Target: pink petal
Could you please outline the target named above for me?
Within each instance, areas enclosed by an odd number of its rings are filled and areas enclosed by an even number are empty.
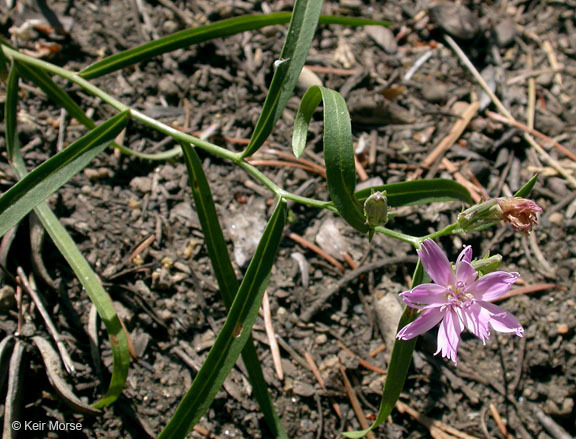
[[[444,358],[448,358],[453,361],[456,366],[457,362],[457,351],[460,340],[460,335],[464,327],[456,312],[450,308],[448,308],[444,316],[442,323],[439,328],[437,342],[438,349],[435,353],[436,356],[440,351]]]
[[[524,329],[520,323],[512,314],[500,307],[488,302],[477,302],[491,314],[489,322],[493,329],[499,332],[506,333],[513,333],[522,338],[524,334]]]
[[[508,292],[511,286],[520,275],[517,273],[509,273],[501,271],[495,271],[479,278],[474,284],[470,286],[467,292],[472,293],[477,300],[488,301],[494,300],[502,296]]]
[[[420,316],[400,330],[397,335],[396,338],[403,340],[409,340],[428,331],[441,321],[444,315],[439,308],[432,308],[423,312]]]
[[[449,303],[448,295],[451,294],[450,290],[443,286],[435,284],[422,284],[417,286],[411,290],[400,294],[405,303],[410,307],[420,309],[438,307]]]
[[[470,304],[469,306],[461,310],[460,315],[465,326],[469,331],[482,340],[483,344],[490,338],[490,323],[491,315],[487,310],[475,302]]]
[[[456,264],[456,277],[457,287],[462,291],[466,291],[469,286],[473,284],[476,279],[477,273],[470,263],[464,260]]]
[[[472,251],[472,247],[470,245],[466,245],[461,252],[458,257],[456,262],[458,263],[462,261],[465,261],[469,263],[471,262],[473,253]]]
[[[448,286],[454,284],[454,277],[451,266],[446,255],[438,245],[432,239],[427,239],[422,243],[422,247],[417,252],[422,262],[423,267],[433,281],[437,284],[444,286]]]

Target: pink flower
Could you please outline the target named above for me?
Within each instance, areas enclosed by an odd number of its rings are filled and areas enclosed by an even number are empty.
[[[417,252],[424,268],[434,283],[421,284],[412,289],[401,294],[404,301],[409,307],[424,310],[417,318],[399,331],[397,335],[397,339],[408,340],[424,333],[441,323],[438,333],[436,354],[441,352],[442,356],[450,359],[457,365],[457,352],[461,333],[465,327],[485,343],[490,337],[490,328],[500,332],[513,333],[522,338],[524,331],[522,326],[512,314],[490,302],[504,295],[520,274],[496,271],[477,278],[477,271],[471,266],[472,252],[471,246],[465,246],[453,267],[441,248],[432,240],[428,239]]]
[[[511,198],[500,198],[496,199],[502,213],[503,219],[512,225],[515,230],[525,233],[531,233],[533,226],[538,224],[538,219],[537,214],[542,212],[542,208],[531,200],[523,198]]]

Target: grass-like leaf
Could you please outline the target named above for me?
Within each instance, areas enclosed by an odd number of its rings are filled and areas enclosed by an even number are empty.
[[[88,129],[92,129],[96,127],[95,122],[90,118],[86,114],[82,109],[72,98],[69,94],[55,83],[48,74],[41,70],[32,67],[24,63],[16,63],[17,66],[24,77],[34,83],[43,90],[52,101],[66,110],[70,116],[74,118]],[[158,153],[150,154],[134,151],[114,142],[110,145],[119,150],[124,154],[134,156],[144,160],[168,160],[180,154],[180,147]]]
[[[113,369],[107,393],[102,399],[92,405],[97,408],[103,408],[114,402],[120,395],[125,385],[127,375],[130,362],[130,358],[127,338],[116,312],[111,299],[100,283],[99,279],[83,256],[66,230],[61,224],[45,202],[38,205],[34,210],[55,245],[66,260],[85,289],[91,301],[95,306],[106,328],[108,335],[113,356]],[[27,175],[24,163],[20,155],[16,154],[15,159],[12,165],[17,174],[21,179]]]
[[[410,340],[395,340],[392,351],[379,411],[376,419],[368,429],[358,431],[343,433],[345,437],[356,439],[361,438],[384,422],[391,413],[395,405],[398,400],[406,379],[412,359],[412,355],[418,338],[416,337]],[[401,317],[398,327],[399,330],[414,320],[418,316],[412,308],[406,307]],[[414,273],[412,283],[412,289],[423,282],[424,272],[419,259]]]
[[[247,148],[243,153],[243,157],[249,156],[256,152],[270,134],[281,115],[293,91],[311,45],[320,15],[322,0],[296,0],[286,39],[278,61],[276,61],[275,70],[263,108]]]
[[[214,39],[228,36],[245,31],[255,30],[268,26],[289,23],[292,14],[288,12],[275,13],[258,15],[248,15],[222,20],[205,26],[184,30],[139,46],[110,56],[91,65],[79,73],[83,78],[90,79],[104,75],[148,59],[182,48]],[[358,18],[321,16],[319,20],[320,24],[333,24],[349,26],[378,25],[389,26],[388,22]]]
[[[196,208],[205,239],[205,243],[225,306],[230,309],[239,286],[227,249],[208,181],[203,170],[201,161],[195,149],[187,144],[182,144],[182,149],[187,168]],[[266,421],[273,435],[278,438],[288,438],[272,403],[253,341],[250,335],[242,352],[242,357],[246,366],[253,389],[254,394]]]
[[[470,204],[474,203],[468,190],[463,186],[453,180],[443,179],[433,179],[429,180],[424,180],[410,181],[377,186],[360,190],[355,194],[358,199],[362,201],[369,197],[372,191],[387,191],[388,206],[395,207],[418,204],[427,204],[435,202],[456,201],[461,201]]]
[[[109,337],[113,358],[113,370],[108,389],[106,395],[93,405],[97,408],[102,408],[114,402],[120,395],[125,385],[130,361],[127,337],[121,324],[111,299],[103,288],[98,278],[76,246],[72,239],[45,202],[41,202],[35,209],[35,212],[58,249],[66,260],[85,289],[90,299],[96,308],[106,328]],[[15,118],[5,118],[5,122],[12,125],[6,127],[6,132],[13,132],[13,141],[11,156],[11,164],[17,176],[21,179],[26,178],[27,172],[22,156],[19,151]],[[12,87],[7,88],[5,105],[6,111],[14,111],[9,108],[16,108],[18,95],[17,78],[12,83]],[[18,71],[14,70],[15,76]]]
[[[312,86],[305,94],[302,100],[295,119],[292,146],[295,155],[299,157],[304,150],[309,122],[318,104],[323,100],[324,116],[324,134],[323,139],[328,191],[333,202],[340,215],[353,227],[361,232],[368,232],[362,207],[354,194],[356,183],[356,176],[350,118],[345,101],[338,92],[322,87]]]
[[[231,370],[250,335],[269,277],[282,235],[286,219],[286,203],[280,199],[269,221],[236,295],[225,322],[209,354],[172,418],[161,433],[159,438],[184,438],[208,409],[219,389]]]
[[[532,190],[538,179],[539,174],[535,174],[527,183],[514,194],[514,197],[521,197],[525,198],[529,196]]]
[[[71,145],[36,168],[0,197],[0,236],[4,235],[8,230],[16,224],[35,207],[47,198],[82,169],[89,164],[91,160],[104,150],[124,128],[128,121],[128,113],[120,113],[76,141]],[[11,136],[16,136],[12,131]],[[14,155],[14,150],[9,154]]]
[[[5,117],[7,155],[9,160],[13,158],[17,143],[17,136],[16,132],[17,120],[17,107],[18,99],[17,92],[18,90],[19,72],[16,66],[13,66],[10,70],[6,84]]]

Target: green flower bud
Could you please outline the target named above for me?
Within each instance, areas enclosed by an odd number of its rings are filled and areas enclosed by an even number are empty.
[[[474,269],[479,272],[481,276],[482,276],[495,271],[498,270],[502,262],[502,255],[497,255],[489,256],[489,253],[482,259],[472,261],[471,264]]]
[[[373,192],[366,200],[364,204],[364,214],[366,218],[366,224],[373,228],[379,226],[384,226],[388,221],[388,204],[386,194],[386,190],[382,192]]]

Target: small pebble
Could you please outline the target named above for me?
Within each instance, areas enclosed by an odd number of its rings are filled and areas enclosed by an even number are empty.
[[[326,334],[319,334],[315,339],[316,344],[319,345],[325,344],[328,340],[328,338]]]
[[[553,212],[548,218],[548,219],[550,223],[555,225],[560,226],[562,225],[564,221],[564,217],[562,213],[558,212]]]
[[[10,285],[6,285],[0,289],[0,310],[5,311],[14,308],[15,304],[15,291]]]
[[[561,323],[557,325],[557,333],[561,335],[564,335],[568,333],[569,329],[568,325],[564,323]]]
[[[448,86],[444,83],[437,81],[431,81],[421,88],[421,92],[424,98],[428,101],[433,103],[437,103],[444,102],[448,95]]]
[[[175,33],[179,28],[179,24],[174,21],[170,20],[166,20],[162,25],[162,29],[165,34],[170,34]]]
[[[505,18],[496,25],[493,31],[494,37],[497,45],[502,48],[506,47],[512,44],[516,36],[516,29],[514,20],[510,17]]]
[[[151,192],[153,183],[151,178],[149,177],[136,177],[131,180],[130,185],[131,189],[138,192],[143,193],[147,193]]]
[[[474,38],[480,31],[479,20],[469,9],[463,6],[452,4],[439,4],[430,8],[430,15],[435,24],[450,35],[463,40],[469,40]]]
[[[398,50],[397,42],[393,33],[389,28],[381,26],[366,26],[364,29],[369,36],[388,54],[395,54]]]
[[[160,94],[170,97],[178,95],[179,91],[178,86],[176,85],[174,77],[169,76],[161,79],[158,83],[158,90]]]

